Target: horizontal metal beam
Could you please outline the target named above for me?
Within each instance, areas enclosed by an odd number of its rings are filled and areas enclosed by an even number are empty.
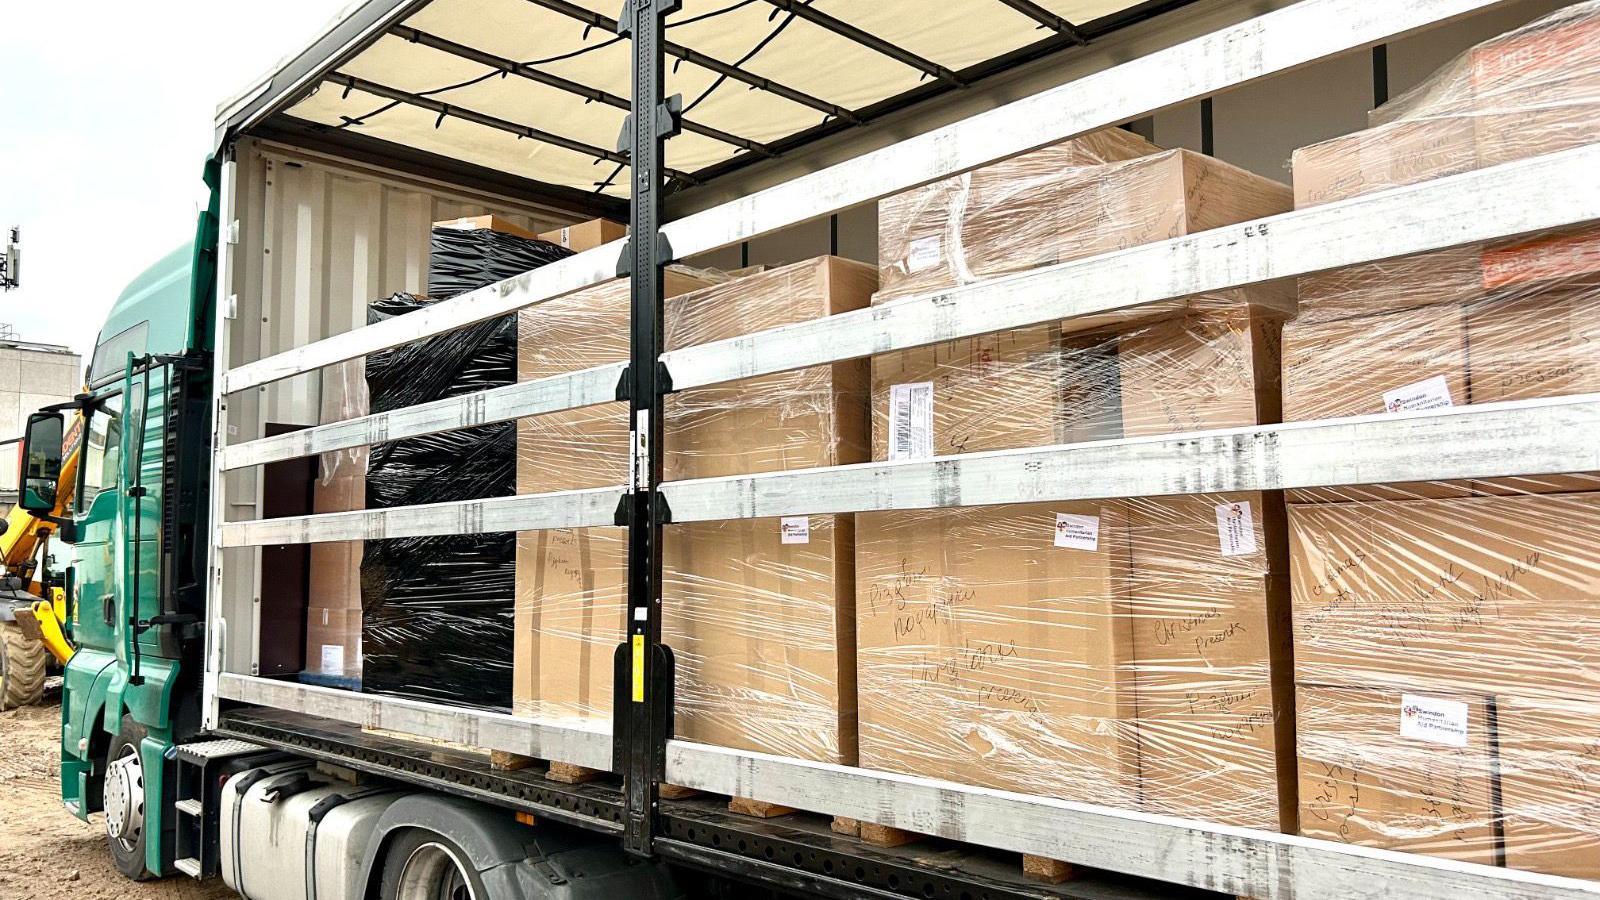
[[[620,109],[632,111],[629,99],[578,82],[545,72],[526,64],[498,56],[404,25],[395,25],[388,32],[398,38],[421,45],[590,100]],[[776,155],[765,144],[705,125],[686,117],[681,120],[682,130],[718,140],[765,157]]]
[[[965,81],[954,71],[909,51],[891,42],[830,15],[810,5],[808,0],[765,0],[770,4],[788,13],[930,76],[957,86],[965,85]]]
[[[217,679],[217,697],[410,735],[610,771],[612,764],[612,740],[609,719],[588,723],[551,723],[507,714],[222,672]]]
[[[878,306],[668,352],[661,357],[678,391],[1080,316],[1093,315],[1388,258],[1600,220],[1600,149],[1596,145],[1418,184],[951,289],[903,298]],[[625,366],[619,363],[260,439],[224,449],[223,468],[227,470],[610,401]]]
[[[1101,313],[1459,245],[1580,224],[1600,218],[1600,144],[1436,180],[964,286],[908,297],[873,307],[673,351],[662,356],[676,391],[1075,317]]]
[[[1394,40],[1408,33],[1503,4],[1509,0],[1397,0],[1379,4],[1366,0],[1304,0],[1294,5],[1111,68],[669,223],[662,229],[679,259],[724,247],[908,189],[1055,142],[1135,119],[1183,102],[1208,96],[1339,54]]]
[[[345,512],[231,522],[221,526],[221,548],[382,539],[404,537],[469,534],[615,525],[616,509],[625,492],[622,486]]]
[[[388,86],[347,74],[335,72],[326,76],[325,80],[329,83],[403,103],[445,116],[455,117],[486,127],[623,165],[628,165],[628,156],[617,151],[593,145],[519,123],[509,121],[464,107]],[[687,173],[670,169],[663,169],[664,174],[689,184],[695,184],[697,180]]]
[[[676,523],[749,518],[1115,498],[1582,472],[1600,470],[1600,393],[1572,397],[1506,402],[1438,411],[1372,416],[950,456],[926,460],[888,462],[664,483],[661,487]]]
[[[680,44],[665,41],[662,48],[669,55],[709,70],[728,78],[858,125],[861,120],[850,110],[764,77],[759,76]],[[527,0],[534,4],[603,30],[609,34],[616,34],[618,25],[617,20],[566,0]]]
[[[1378,43],[1475,12],[1499,6],[1511,0],[1403,0],[1381,5],[1359,0],[1303,0],[1293,6],[1132,61],[894,145],[670,223],[661,230],[680,259],[885,196],[1048,144],[1298,67],[1332,55]],[[480,321],[614,275],[622,242],[616,243],[451,300],[419,312],[291,350],[224,373],[224,391],[229,393]],[[569,13],[584,20],[609,18],[575,6]],[[564,0],[528,0],[550,8],[574,6]],[[603,258],[611,259],[604,275],[588,268]],[[545,285],[557,282],[564,287],[546,291]]]
[[[225,447],[221,452],[221,468],[231,470],[496,422],[511,421],[521,417],[594,405],[615,400],[618,385],[627,367],[624,362],[501,387],[323,425]]]
[[[1042,25],[1055,31],[1078,45],[1088,44],[1088,39],[1074,24],[1062,17],[1056,15],[1031,0],[998,0],[1003,4]]]
[[[805,761],[673,740],[668,743],[665,778],[671,784],[861,820],[931,835],[1260,900],[1304,900],[1311,897],[1356,900],[1480,898],[1486,900],[1591,900],[1600,896],[1600,883],[1228,826],[1018,794],[918,777]]]
[[[368,325],[226,370],[221,375],[221,393],[230,394],[418,340],[512,312],[549,298],[615,278],[627,240],[617,240],[485,287],[376,324]]]

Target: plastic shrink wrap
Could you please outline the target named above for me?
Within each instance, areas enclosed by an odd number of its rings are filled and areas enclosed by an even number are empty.
[[[1591,473],[1501,479],[1346,487],[1291,492],[1289,500],[1302,831],[1312,836],[1565,875],[1600,878],[1600,656],[1593,649],[1600,621],[1600,482]],[[1459,248],[1302,278],[1299,317],[1284,329],[1284,412],[1287,420],[1375,414],[1599,391],[1600,230],[1589,228]],[[1579,4],[1471,49],[1418,88],[1372,114],[1373,128],[1296,152],[1294,170],[1296,202],[1303,207],[1590,143],[1600,131],[1600,3]]]
[[[664,536],[663,633],[677,660],[676,730],[685,739],[829,762],[854,762],[854,529],[851,515],[667,525]],[[518,535],[516,711],[546,719],[611,719],[614,651],[624,635],[626,534],[620,527],[534,531]],[[867,453],[866,368],[859,360],[672,394],[665,409],[665,478],[671,480],[863,462]],[[666,280],[665,341],[670,350],[863,307],[876,283],[872,268],[838,258],[821,258],[729,281],[709,273],[670,269]],[[518,486],[525,493],[619,484],[627,480],[627,408],[622,403],[525,418],[519,424]],[[520,314],[519,377],[528,380],[628,359],[628,286],[613,282],[545,302]]]
[[[515,536],[490,534],[405,538],[312,545],[311,606],[307,622],[308,674],[315,680],[362,686],[365,690],[497,708],[509,708]],[[515,490],[515,426],[506,422],[321,455],[312,506],[318,513],[509,495]],[[507,316],[330,367],[322,373],[321,421],[333,422],[515,382],[515,317]],[[492,216],[435,225],[429,263],[429,285],[446,297],[489,284],[572,254],[569,250],[531,238],[518,227]],[[368,305],[368,324],[424,308],[438,298],[399,293]]]
[[[1247,493],[865,514],[858,516],[858,676],[861,765],[1029,793],[1271,829],[1293,828],[1295,811],[1285,529],[1281,496]],[[1274,284],[879,356],[872,360],[874,458],[901,459],[1249,425],[1279,420],[1279,332],[1293,309],[1293,285]],[[1287,211],[1289,188],[1187,151],[1163,152],[1127,132],[1108,130],[886,200],[880,206],[883,301]]]

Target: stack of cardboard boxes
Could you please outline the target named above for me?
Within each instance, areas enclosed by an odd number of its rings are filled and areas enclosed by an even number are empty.
[[[1293,493],[1289,508],[1303,833],[1308,835],[1568,875],[1600,877],[1600,728],[1600,655],[1588,647],[1600,628],[1600,495],[1593,475],[1575,474],[1480,481],[1368,486]],[[1284,329],[1285,420],[1422,409],[1600,391],[1600,231],[1593,228],[1460,248],[1302,279],[1299,318]],[[1296,201],[1301,207],[1591,143],[1600,135],[1600,5],[1591,1],[1479,46],[1438,72],[1430,82],[1374,114],[1374,129],[1304,149],[1294,159]]]
[[[676,730],[685,739],[827,762],[855,761],[854,521],[849,514],[670,525],[664,534],[663,638],[677,656]],[[517,639],[514,692],[517,713],[552,719],[611,719],[612,654],[624,635],[626,534],[620,529],[591,528],[527,532],[518,538]],[[673,480],[861,462],[867,457],[866,369],[859,360],[673,394],[666,410],[665,478]],[[826,257],[729,281],[690,271],[668,271],[665,340],[670,350],[864,307],[876,285],[876,272],[857,263]],[[627,408],[609,404],[519,421],[519,493],[613,485],[627,480]],[[526,380],[627,360],[628,287],[620,280],[544,302],[521,313],[519,379]]]
[[[864,514],[858,522],[858,681],[862,765],[998,788],[1273,829],[1291,826],[1294,813],[1287,646],[1286,548],[1280,499],[1259,493]],[[875,357],[872,364],[874,459],[901,459],[1277,421],[1280,322],[1292,309],[1292,290],[1274,284]],[[1113,130],[1071,141],[882,201],[879,218],[882,289],[875,303],[1281,212],[1290,206],[1289,189],[1185,150],[1166,153],[1128,132]]]

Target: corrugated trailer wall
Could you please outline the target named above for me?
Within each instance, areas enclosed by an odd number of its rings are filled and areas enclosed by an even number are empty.
[[[493,214],[536,232],[565,224],[571,217],[488,196],[327,159],[267,143],[246,140],[239,145],[235,215],[240,225],[233,282],[234,320],[228,352],[229,364],[261,358],[365,325],[368,302],[400,291],[421,293],[426,289],[431,224],[460,217]],[[267,423],[292,426],[318,424],[322,383],[318,373],[310,373],[229,397],[225,440],[233,443],[261,436]],[[261,497],[256,468],[228,473],[228,521],[258,517]],[[236,582],[223,595],[236,599],[224,619],[247,616],[254,631],[260,586]],[[235,671],[253,672],[256,661],[250,641],[229,641],[226,665]],[[232,579],[250,578],[249,550],[230,550],[225,570]]]

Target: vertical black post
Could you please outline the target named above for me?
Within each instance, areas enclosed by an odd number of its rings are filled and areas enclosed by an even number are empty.
[[[1389,100],[1388,46],[1383,43],[1372,48],[1373,91],[1374,95],[1373,103],[1374,108],[1384,106]]]
[[[671,386],[659,360],[663,347],[663,268],[672,255],[659,234],[665,141],[676,132],[681,99],[664,100],[663,30],[665,17],[679,7],[681,0],[626,0],[618,31],[633,38],[633,107],[620,142],[629,155],[632,172],[630,245],[622,262],[623,274],[631,275],[631,358],[623,389],[630,403],[630,490],[620,514],[628,528],[628,609],[625,641],[617,649],[614,670],[614,766],[624,777],[624,846],[630,853],[650,855],[656,829],[659,781],[664,777],[665,744],[672,735],[673,658],[661,640],[662,526],[670,517],[657,488],[662,476],[662,399]]]

